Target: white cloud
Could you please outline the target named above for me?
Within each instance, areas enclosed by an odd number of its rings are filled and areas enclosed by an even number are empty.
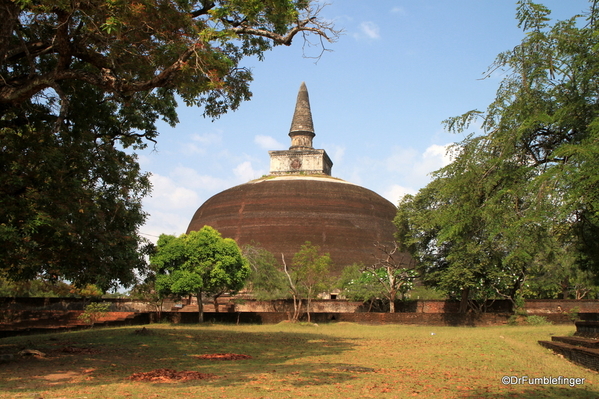
[[[186,232],[188,226],[191,220],[193,213],[188,216],[177,213],[165,211],[159,211],[155,210],[151,212],[151,216],[145,225],[140,229],[140,233],[149,240],[155,243],[160,235],[161,234],[168,234],[178,236]]]
[[[207,175],[201,175],[194,169],[182,166],[177,166],[170,174],[171,178],[179,185],[194,189],[198,189],[208,191],[214,191],[224,189],[228,187],[229,183],[222,179]]]
[[[416,175],[424,177],[437,170],[447,165],[451,162],[451,156],[447,154],[447,150],[450,144],[444,145],[433,145],[427,148],[418,161],[414,166],[414,172]],[[428,176],[426,181],[430,180],[430,176]]]
[[[191,155],[199,154],[204,156],[207,152],[206,148],[203,146],[199,146],[193,143],[185,143],[182,149],[181,153],[188,156]]]
[[[412,148],[405,148],[394,146],[392,150],[392,154],[385,160],[386,167],[388,171],[402,173],[400,174],[410,173],[413,166],[417,161],[419,156],[418,152]]]
[[[443,145],[432,145],[426,149],[423,155],[423,159],[438,159],[441,163],[441,167],[449,164],[452,160],[450,154],[448,154],[448,148],[453,144],[447,144]]]
[[[246,161],[236,166],[233,171],[235,175],[238,179],[244,183],[262,176],[263,173],[260,171],[254,170],[250,161]]]
[[[151,158],[148,156],[144,154],[139,154],[138,152],[137,157],[138,163],[139,163],[142,168],[142,169],[146,169],[150,167],[152,163]]]
[[[140,230],[148,239],[155,241],[161,233],[179,235],[185,232],[195,212],[207,198],[216,193],[234,186],[240,182],[246,182],[262,175],[262,172],[254,169],[250,161],[246,161],[237,165],[233,171],[233,175],[225,179],[199,173],[194,169],[183,166],[179,166],[173,169],[168,176],[153,174],[150,179],[153,186],[152,194],[143,200],[144,210],[150,214],[146,223]]]
[[[191,137],[192,140],[201,144],[205,146],[208,146],[216,144],[220,144],[222,141],[222,131],[217,133],[194,134]]]
[[[155,174],[153,174],[150,178],[153,188],[151,196],[145,199],[144,204],[150,208],[166,210],[169,209],[176,209],[181,210],[198,204],[199,200],[198,194],[194,191],[185,187],[176,184],[171,178]]]
[[[254,142],[259,145],[262,149],[271,150],[284,149],[285,146],[272,137],[270,136],[260,135],[256,135],[254,139]]]
[[[417,190],[408,187],[404,187],[396,184],[391,185],[382,195],[388,200],[397,206],[402,197],[408,194],[416,194]]]
[[[451,162],[451,157],[447,153],[447,149],[451,144],[441,145],[434,144],[426,148],[424,152],[420,153],[416,150],[412,148],[404,148],[396,146],[392,149],[392,154],[384,160],[387,171],[399,175],[403,182],[409,186],[422,187],[427,184],[430,180],[429,174],[447,165]]]
[[[365,21],[360,24],[359,27],[360,32],[354,35],[357,39],[366,38],[374,40],[376,39],[380,39],[380,30],[377,24],[373,22],[369,21]]]
[[[388,156],[382,155],[380,159],[369,157],[360,157],[352,166],[347,175],[347,180],[356,184],[363,185],[376,191],[397,206],[399,200],[406,194],[415,194],[431,181],[430,173],[442,168],[451,162],[451,156],[447,155],[446,150],[452,144],[440,145],[434,144],[421,151],[411,148],[396,146],[392,147]],[[382,176],[384,181],[378,181],[372,176]]]
[[[391,9],[391,12],[397,14],[401,15],[405,15],[407,14],[404,8],[402,7],[396,6]]]
[[[203,155],[207,154],[207,148],[211,146],[218,145],[222,143],[222,133],[207,133],[202,135],[196,134],[191,135],[191,142],[184,142],[181,152],[185,155],[190,155],[199,154]]]
[[[139,230],[149,239],[155,242],[158,236],[163,233],[178,235],[185,233],[193,215],[205,200],[207,196],[222,187],[230,185],[226,182],[213,177],[200,175],[192,169],[180,166],[174,169],[170,176],[165,176],[154,174],[150,177],[153,186],[152,195],[144,199],[143,203],[144,209],[149,215],[145,225]],[[207,193],[198,194],[204,189]]]
[[[327,152],[329,156],[333,162],[334,166],[336,164],[338,165],[342,163],[345,154],[346,148],[347,147],[339,145],[333,144],[327,144],[323,147],[328,149]]]

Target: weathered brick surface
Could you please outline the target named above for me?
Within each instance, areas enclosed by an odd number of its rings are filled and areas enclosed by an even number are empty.
[[[597,371],[599,371],[599,349],[595,349],[577,346],[561,342],[551,341],[539,341],[539,344],[560,354],[571,361],[590,369]]]
[[[89,328],[88,324],[80,320],[79,317],[84,311],[61,311],[45,310],[43,311],[25,311],[14,313],[12,319],[0,322],[0,337],[47,332],[56,332],[74,329]],[[108,312],[102,317],[96,321],[95,326],[113,326],[147,324],[150,322],[150,313],[128,312]]]
[[[599,337],[599,322],[591,320],[580,320],[575,322],[577,332],[574,335],[584,337]]]
[[[74,298],[68,297],[62,298],[58,297],[50,298],[26,297],[0,297],[0,309],[5,310],[60,310],[64,311],[71,310],[83,310],[86,305],[90,303],[90,299]],[[107,302],[111,304],[110,311],[121,311],[140,312],[155,311],[154,307],[144,301],[127,299],[112,298],[97,300],[101,302]]]
[[[599,313],[599,300],[592,299],[574,300],[550,299],[539,299],[537,300],[526,300],[525,308],[530,314],[553,313],[567,313],[577,309],[581,313]]]
[[[599,349],[599,340],[596,338],[590,338],[575,336],[553,336],[552,339],[553,342],[559,342],[575,346],[587,347],[588,348]]]
[[[205,224],[214,227],[225,237],[232,238],[241,246],[254,243],[258,243],[275,255],[280,262],[282,253],[289,265],[294,255],[306,241],[321,247],[322,251],[330,254],[334,263],[333,274],[339,275],[344,267],[356,263],[371,264],[377,251],[374,245],[376,241],[386,243],[393,242],[395,229],[392,221],[396,213],[396,206],[371,190],[328,177],[318,178],[297,176],[254,181],[228,189],[208,199],[195,213],[186,232],[200,230]]]

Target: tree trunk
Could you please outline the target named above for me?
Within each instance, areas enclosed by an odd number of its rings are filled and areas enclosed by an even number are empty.
[[[310,297],[308,297],[307,302],[307,320],[309,324],[311,322],[310,313],[310,301],[311,303]]]
[[[389,297],[390,301],[390,313],[395,313],[395,302],[397,294],[397,292],[393,290],[390,293]]]
[[[162,317],[163,305],[164,299],[163,299],[161,300],[160,300],[159,304],[156,305],[158,316],[158,321],[159,323],[162,319]]]
[[[219,312],[219,308],[218,299],[219,298],[221,294],[218,294],[213,297],[213,302],[216,314],[217,313]]]
[[[563,299],[568,299],[569,293],[569,280],[567,277],[561,282],[562,298]]]
[[[294,301],[298,301],[293,304],[297,303],[297,305],[293,307],[295,307],[294,316],[293,321],[296,322],[298,321],[301,313],[301,309],[303,300],[300,297],[294,296]]]
[[[199,323],[203,323],[204,321],[204,315],[202,299],[202,294],[200,291],[197,295],[198,309]]]
[[[298,319],[301,306],[301,298],[299,301],[299,308],[298,305],[298,291],[287,269],[287,266],[285,261],[284,254],[281,254],[285,273],[288,278],[289,283],[289,287],[293,297],[294,309],[294,315],[292,321],[296,322]]]
[[[465,288],[462,290],[461,297],[460,305],[459,309],[459,313],[466,313],[468,309],[468,301],[470,288]]]
[[[294,312],[293,316],[292,321],[297,321],[299,313],[297,296],[294,293],[293,298]],[[301,304],[300,305],[301,307]]]

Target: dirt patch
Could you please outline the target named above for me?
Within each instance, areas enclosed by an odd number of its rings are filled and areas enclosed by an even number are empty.
[[[83,369],[79,371],[74,371],[54,372],[49,374],[33,377],[35,378],[44,380],[48,384],[52,386],[70,383],[79,383],[85,380],[92,380],[93,378],[92,373],[96,370],[93,368],[89,369]]]
[[[80,377],[82,375],[79,373],[71,371],[66,371],[68,372],[58,373],[54,373],[45,375],[41,377],[45,380],[49,381],[54,382],[62,380],[69,380]]]
[[[148,382],[173,382],[180,381],[197,380],[215,378],[216,376],[212,374],[209,374],[192,371],[177,371],[169,369],[157,369],[152,371],[143,373],[136,373],[127,378],[130,380]]]
[[[198,355],[194,355],[192,356],[199,359],[216,360],[235,360],[252,359],[252,356],[243,354],[224,353],[222,354],[214,354]]]

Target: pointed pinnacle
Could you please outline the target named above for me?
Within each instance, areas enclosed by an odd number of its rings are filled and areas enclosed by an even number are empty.
[[[302,83],[298,93],[296,105],[290,130],[290,134],[296,132],[308,132],[314,134],[314,130],[310,106],[308,92],[304,81]]]

